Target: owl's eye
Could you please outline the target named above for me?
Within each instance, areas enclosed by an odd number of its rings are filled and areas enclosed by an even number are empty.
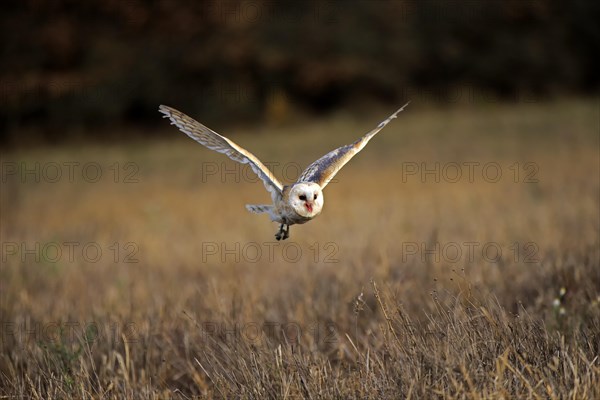
[[[300,195],[299,198],[301,200],[306,201],[307,197],[306,199],[306,195]]]
[[[314,200],[316,200],[318,196],[318,195],[316,192],[314,195]]]

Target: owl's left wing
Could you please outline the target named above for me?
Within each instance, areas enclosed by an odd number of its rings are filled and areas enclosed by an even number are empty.
[[[320,185],[322,189],[328,184],[342,167],[353,157],[364,148],[371,138],[375,136],[380,131],[406,107],[411,102],[408,102],[376,127],[354,143],[335,149],[311,164],[307,168],[298,179],[298,182],[314,182]]]
[[[251,153],[227,138],[218,134],[194,119],[179,111],[164,105],[160,105],[159,110],[165,117],[170,119],[172,124],[177,126],[180,130],[199,143],[212,150],[225,154],[231,159],[242,164],[249,164],[252,169],[263,182],[265,187],[270,193],[274,201],[282,195],[283,186],[279,181],[259,159]]]

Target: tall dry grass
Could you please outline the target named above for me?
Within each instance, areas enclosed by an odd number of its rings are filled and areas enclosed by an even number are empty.
[[[325,190],[325,212],[309,224],[291,227],[291,238],[282,244],[274,241],[276,226],[263,217],[248,214],[242,205],[269,200],[261,184],[247,181],[245,172],[165,126],[177,140],[109,146],[46,148],[14,151],[3,155],[1,308],[2,314],[2,353],[0,357],[0,394],[7,398],[456,398],[600,398],[600,316],[598,104],[590,101],[575,100],[549,104],[526,104],[434,110],[408,109],[338,175],[338,180]],[[302,167],[332,148],[351,141],[377,123],[381,117],[341,116],[278,130],[267,128],[230,136],[268,162],[282,162],[273,170],[292,179],[298,162]],[[96,183],[80,169],[99,164],[102,175]],[[423,165],[433,170],[439,162],[440,177],[410,173]],[[492,163],[502,169],[498,181],[489,169],[484,176],[481,167]],[[64,175],[53,183],[48,175],[56,162]],[[454,182],[454,162],[463,168],[463,177]],[[75,163],[73,180],[66,176],[66,162]],[[22,175],[23,168],[36,168],[37,161],[41,172]],[[468,165],[475,166],[472,179],[466,176]]]

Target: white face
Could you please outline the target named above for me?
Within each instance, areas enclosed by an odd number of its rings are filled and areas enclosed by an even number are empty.
[[[312,218],[316,216],[321,212],[324,202],[322,190],[318,184],[309,182],[295,184],[291,189],[289,195],[289,201],[295,212],[303,217]]]

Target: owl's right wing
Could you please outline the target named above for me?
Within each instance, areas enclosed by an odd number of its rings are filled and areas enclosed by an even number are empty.
[[[282,195],[283,186],[279,181],[258,158],[251,153],[225,137],[218,134],[187,115],[175,109],[164,105],[160,105],[159,111],[171,120],[171,124],[177,126],[180,130],[199,143],[210,149],[226,155],[231,159],[242,164],[249,164],[252,169],[264,183],[266,189],[270,192],[273,199],[274,200]]]
[[[322,189],[328,184],[344,165],[364,148],[369,141],[403,110],[411,102],[408,102],[382,122],[375,128],[353,143],[338,148],[328,153],[308,166],[298,179],[298,182],[314,182],[320,185]]]

